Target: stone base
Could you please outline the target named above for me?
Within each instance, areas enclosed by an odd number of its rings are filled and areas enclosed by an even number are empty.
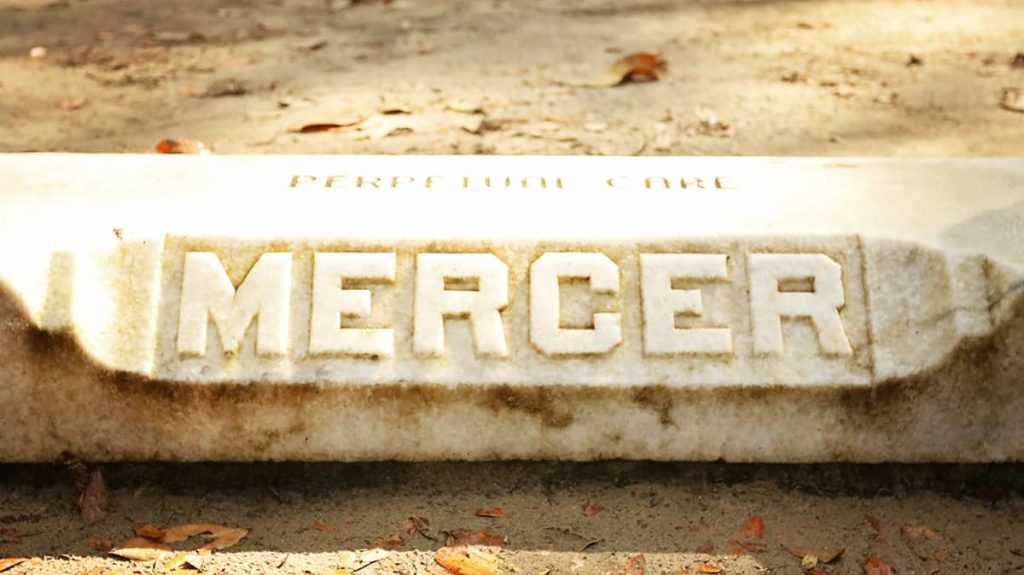
[[[768,461],[1003,461],[1024,459],[1024,162],[1018,160],[858,161],[738,159],[577,158],[185,157],[0,155],[7,207],[0,216],[0,461],[48,461],[64,450],[91,460],[254,460],[613,459]]]

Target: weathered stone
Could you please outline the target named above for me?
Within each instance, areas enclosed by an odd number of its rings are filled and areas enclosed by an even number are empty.
[[[0,461],[49,460],[65,449],[91,459],[336,459],[627,458],[768,461],[992,461],[1024,459],[1024,162],[1017,160],[882,160],[416,157],[192,157],[0,155],[5,208],[0,214]]]

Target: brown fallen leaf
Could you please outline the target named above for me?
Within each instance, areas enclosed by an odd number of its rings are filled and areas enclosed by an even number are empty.
[[[713,563],[707,563],[702,566],[698,571],[699,573],[710,574],[714,574],[721,573],[724,569]]]
[[[29,560],[29,558],[25,557],[14,557],[12,558],[0,558],[0,572],[6,571]]]
[[[930,527],[912,524],[902,526],[901,530],[901,534],[906,538],[914,540],[923,538],[928,540],[935,541],[943,540],[943,535],[938,531]]]
[[[112,505],[112,500],[101,470],[97,468],[91,471],[84,490],[80,494],[78,503],[81,516],[87,526],[101,522],[109,515]]]
[[[154,540],[163,540],[166,536],[166,531],[150,524],[145,524],[135,529],[135,535],[138,537]]]
[[[589,501],[586,501],[581,507],[581,511],[584,516],[589,517],[593,516],[605,510],[605,508],[601,506],[593,504]]]
[[[862,567],[866,575],[892,575],[893,572],[890,566],[882,559],[876,556],[869,556]]]
[[[622,575],[645,575],[646,571],[646,559],[644,555],[640,554],[632,557],[625,564],[621,572]]]
[[[605,70],[600,77],[590,85],[597,87],[613,87],[631,81],[642,80],[657,80],[667,69],[667,62],[655,53],[639,52],[624,57],[618,60]]]
[[[880,533],[882,528],[881,525],[881,520],[876,516],[868,513],[865,517],[867,522],[872,529],[876,532]]]
[[[444,547],[435,552],[435,561],[453,575],[496,575],[498,571],[498,564],[496,556],[483,550],[472,547],[460,547],[456,548]]]
[[[1020,113],[1024,113],[1024,90],[1016,87],[1004,87],[1000,106],[1006,110]]]
[[[309,527],[314,530],[324,532],[339,531],[342,529],[336,526],[316,521],[314,521]]]
[[[504,516],[506,511],[501,507],[494,507],[496,508],[484,509],[479,509],[474,512],[477,517],[490,518],[500,518]]]
[[[183,138],[178,139],[166,139],[157,143],[155,147],[156,152],[160,154],[206,154],[208,152],[204,144],[200,141]]]
[[[765,526],[763,518],[757,515],[755,515],[748,518],[739,528],[737,536],[740,539],[760,539],[764,537]]]
[[[171,548],[167,545],[162,543],[142,538],[133,538],[125,543],[122,547],[111,549],[108,553],[115,556],[135,561],[152,561],[164,558],[172,554]]]
[[[230,528],[215,524],[187,524],[178,526],[166,528],[163,540],[168,543],[183,541],[191,537],[203,534],[209,534],[208,541],[199,548],[201,549],[222,550],[234,545],[247,535],[248,530],[240,528]]]
[[[810,555],[816,557],[818,562],[827,564],[833,562],[843,556],[846,551],[845,547],[839,549],[835,551],[827,551],[798,547],[783,547],[791,554],[801,559]]]
[[[432,541],[438,540],[428,532],[430,523],[426,517],[417,514],[413,514],[403,521],[400,525],[405,532],[410,535],[420,535]]]
[[[474,545],[500,547],[504,545],[506,540],[505,536],[501,534],[494,534],[484,531],[471,532],[464,529],[457,529],[447,532],[446,546],[451,547],[470,546]]]
[[[336,121],[326,122],[318,122],[308,123],[291,130],[293,133],[319,133],[339,130],[355,126],[363,122],[365,118],[355,117]]]
[[[374,543],[375,548],[391,551],[405,545],[405,540],[400,536],[395,535],[387,538],[381,537],[375,538]]]

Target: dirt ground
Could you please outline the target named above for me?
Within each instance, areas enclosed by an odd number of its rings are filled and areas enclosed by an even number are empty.
[[[723,0],[542,2],[538,0],[304,1],[8,0],[0,3],[0,151],[84,151],[151,152],[163,138],[186,138],[217,154],[309,153],[1020,156],[1024,151],[1024,115],[1003,92],[1024,85],[1024,6],[1019,0]],[[137,526],[208,522],[250,530],[237,545],[203,559],[199,573],[411,574],[436,572],[433,555],[453,529],[483,530],[508,537],[498,557],[503,574],[740,574],[805,572],[791,548],[810,548],[820,560],[843,548],[843,556],[806,572],[877,574],[864,565],[875,556],[899,574],[1024,572],[1024,466],[769,465],[512,462],[508,463],[203,465],[113,464],[103,466],[115,504],[111,516],[89,527],[79,518],[74,484],[62,466],[0,465],[0,556],[33,558],[6,573],[165,573],[162,564],[110,558],[100,549],[125,542]],[[637,51],[656,52],[669,66],[658,81],[593,86],[612,62]],[[476,518],[475,510],[501,506],[502,518]],[[334,130],[301,133],[303,125],[337,123]],[[428,518],[422,533],[408,531],[408,518]]]
[[[103,151],[150,152],[165,137],[198,140],[215,153],[380,153],[840,155],[928,156],[961,155],[1015,156],[1024,151],[1024,114],[1000,105],[1005,89],[1024,87],[1024,8],[1018,0],[620,0],[420,0],[193,0],[186,3],[149,0],[8,0],[0,4],[0,151]],[[590,87],[615,60],[637,51],[657,52],[669,65],[661,80],[610,87]],[[327,122],[353,126],[326,133],[292,133],[304,125]],[[1014,105],[1024,111],[1024,95]]]

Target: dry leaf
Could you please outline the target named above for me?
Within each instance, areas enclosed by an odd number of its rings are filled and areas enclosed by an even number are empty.
[[[496,575],[498,571],[498,564],[496,556],[479,549],[471,547],[461,547],[457,548],[443,547],[435,555],[435,561],[454,575]]]
[[[667,70],[667,62],[654,53],[639,52],[626,56],[617,61],[604,71],[600,78],[590,85],[597,87],[612,87],[631,81],[642,79],[649,80],[658,80],[660,75]]]
[[[404,539],[400,536],[395,535],[387,538],[379,537],[375,538],[374,543],[374,547],[388,551],[391,551],[405,545]]]
[[[1000,103],[1001,107],[1007,110],[1015,112],[1024,113],[1024,90],[1016,87],[1004,87],[1002,98]]]
[[[240,528],[230,528],[215,524],[186,524],[165,529],[164,541],[170,543],[182,541],[190,537],[202,534],[209,534],[209,540],[200,549],[222,550],[236,544],[247,535],[248,530]]]
[[[327,132],[351,127],[357,125],[364,120],[360,118],[354,119],[335,122],[319,122],[306,124],[298,128],[292,130],[292,132],[299,133],[316,133]]]
[[[862,567],[866,575],[892,575],[893,572],[890,566],[882,559],[876,556],[869,556]]]
[[[622,575],[645,575],[646,569],[646,559],[644,555],[640,554],[632,557],[625,564],[622,571]]]
[[[700,568],[698,572],[708,574],[715,574],[720,573],[724,570],[719,566],[712,563],[707,563]]]
[[[743,539],[760,539],[764,537],[765,525],[762,517],[755,515],[747,519],[740,527],[738,534],[738,538]]]
[[[589,501],[586,501],[581,507],[582,514],[587,517],[595,515],[603,511],[605,508],[601,506],[593,504]]]
[[[500,518],[504,516],[506,511],[501,507],[494,507],[496,508],[484,509],[478,509],[475,513],[476,517],[493,518]]]
[[[866,514],[866,520],[873,530],[880,533],[881,531],[881,520],[877,516],[870,514]]]
[[[314,521],[310,526],[311,529],[323,532],[329,532],[340,531],[344,528],[342,527],[317,521]]]
[[[183,138],[179,139],[168,139],[158,142],[155,148],[157,153],[162,154],[207,154],[208,151],[203,143],[199,141]]]
[[[432,536],[427,532],[430,524],[429,520],[425,517],[417,514],[413,514],[403,521],[400,526],[410,535],[420,535],[435,542],[436,538]]]
[[[108,552],[111,555],[135,561],[151,561],[163,558],[171,554],[170,547],[153,541],[137,538],[129,541],[122,547],[113,549]]]
[[[451,547],[468,546],[475,545],[499,547],[504,545],[506,540],[505,536],[500,534],[494,534],[484,531],[471,532],[464,529],[456,529],[451,531],[447,532],[446,546]]]
[[[901,528],[901,535],[909,539],[920,539],[922,538],[933,541],[938,541],[943,540],[943,535],[938,531],[932,528],[925,526],[908,524]]]
[[[80,494],[78,502],[81,516],[87,525],[93,525],[105,519],[109,514],[112,504],[112,500],[101,471],[98,467],[92,470],[90,474],[84,490]]]
[[[815,556],[819,562],[827,564],[833,562],[845,554],[846,548],[844,547],[832,552],[800,547],[784,547],[788,552],[799,558],[803,558],[810,555]]]
[[[0,558],[0,572],[6,571],[16,566],[29,560],[29,558],[21,557],[17,557],[13,558]]]
[[[163,540],[166,535],[166,531],[150,524],[145,524],[135,529],[135,535],[138,537],[154,540]]]

